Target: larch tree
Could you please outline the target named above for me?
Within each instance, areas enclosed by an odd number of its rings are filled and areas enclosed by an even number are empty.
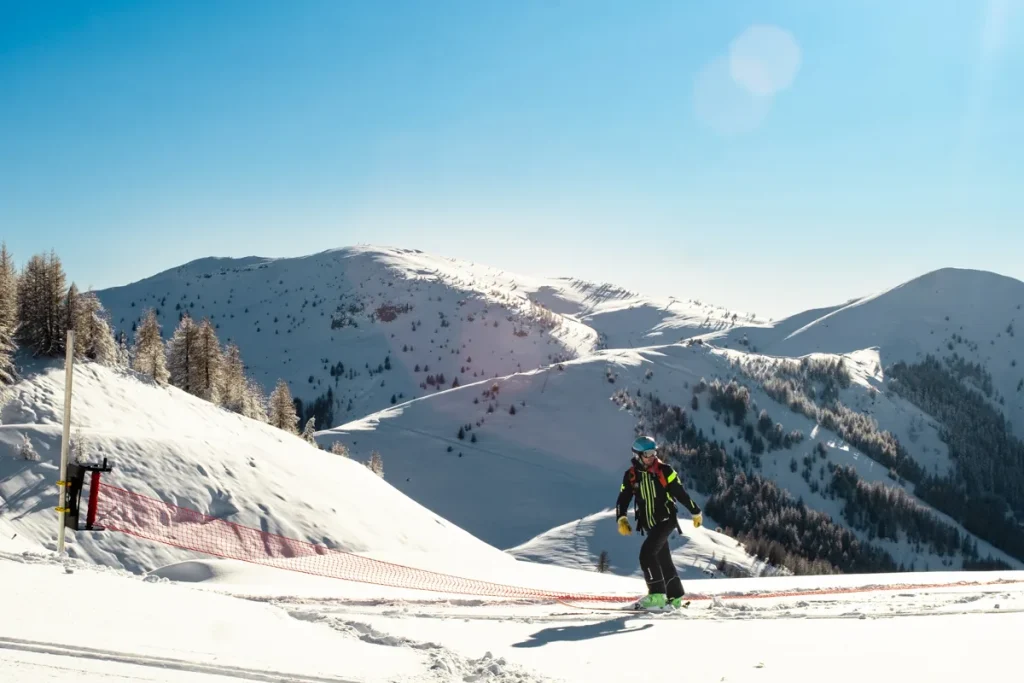
[[[182,317],[176,330],[168,345],[168,368],[172,385],[190,394],[198,395],[198,384],[199,328],[186,312]]]
[[[118,362],[119,352],[101,303],[93,291],[77,295],[76,314],[74,320],[76,356],[108,366],[115,366]]]
[[[244,391],[242,395],[242,401],[241,414],[246,417],[263,422],[268,422],[267,405],[267,401],[263,389],[260,384],[251,379],[246,378]]]
[[[142,324],[136,330],[133,354],[133,369],[152,378],[158,383],[163,384],[167,383],[170,375],[166,363],[166,349],[161,334],[160,326],[156,318],[155,311],[151,308],[145,312]]]
[[[18,285],[17,274],[12,257],[4,242],[0,247],[0,384],[12,384],[17,378],[13,358],[13,354],[16,349],[14,341],[18,323]]]
[[[214,327],[208,319],[203,319],[198,327],[197,338],[196,375],[194,385],[196,395],[215,404],[220,404],[220,389],[222,384],[223,358],[219,341]]]
[[[133,355],[127,343],[127,334],[122,330],[117,336],[117,359],[116,366],[123,368],[132,367]]]
[[[314,436],[315,428],[315,417],[310,417],[305,424],[301,437],[306,441],[312,445],[317,446]]]
[[[222,406],[233,412],[243,413],[244,395],[246,391],[246,381],[244,364],[242,360],[239,347],[233,342],[228,344],[224,351],[222,362],[221,384],[220,393]]]
[[[297,434],[296,426],[299,418],[287,383],[281,378],[270,396],[269,404],[269,423],[278,428],[293,434]]]
[[[367,466],[372,472],[382,478],[384,475],[384,470],[382,456],[378,451],[374,450],[371,453],[370,459]]]
[[[60,259],[52,252],[48,255],[35,255],[27,263],[19,280],[18,293],[18,332],[17,341],[37,355],[60,355],[64,350],[66,335],[66,295],[65,276]]]

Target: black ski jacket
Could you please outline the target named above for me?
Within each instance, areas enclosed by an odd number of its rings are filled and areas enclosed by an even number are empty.
[[[617,501],[617,518],[627,516],[629,502],[635,498],[636,525],[641,533],[650,529],[660,522],[671,519],[675,520],[677,512],[675,501],[680,501],[692,516],[701,513],[701,509],[693,501],[682,485],[672,467],[658,459],[653,463],[650,469],[646,468],[638,458],[634,457],[630,468],[625,472]]]

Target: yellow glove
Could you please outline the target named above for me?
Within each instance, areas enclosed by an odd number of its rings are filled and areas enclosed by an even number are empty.
[[[698,513],[692,517],[693,525],[696,529],[702,525],[702,513]]]
[[[626,516],[618,517],[618,530],[620,534],[625,536],[631,534],[632,530]]]

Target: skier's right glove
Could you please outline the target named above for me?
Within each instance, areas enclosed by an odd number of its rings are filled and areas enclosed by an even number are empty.
[[[618,517],[618,530],[620,534],[625,536],[631,534],[632,530],[626,516]]]
[[[698,513],[692,516],[693,525],[696,529],[702,525],[702,513]]]

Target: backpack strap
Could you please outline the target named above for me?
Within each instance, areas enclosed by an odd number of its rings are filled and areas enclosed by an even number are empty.
[[[667,491],[668,483],[664,473],[660,466],[659,461],[655,460],[650,469],[652,471],[656,474],[663,488]]]
[[[659,461],[656,460],[651,469],[658,477],[659,481],[665,490],[670,502],[672,499],[671,495],[668,492],[668,483],[665,475],[660,466]],[[676,529],[680,536],[683,536],[682,531],[677,516],[675,522]]]

